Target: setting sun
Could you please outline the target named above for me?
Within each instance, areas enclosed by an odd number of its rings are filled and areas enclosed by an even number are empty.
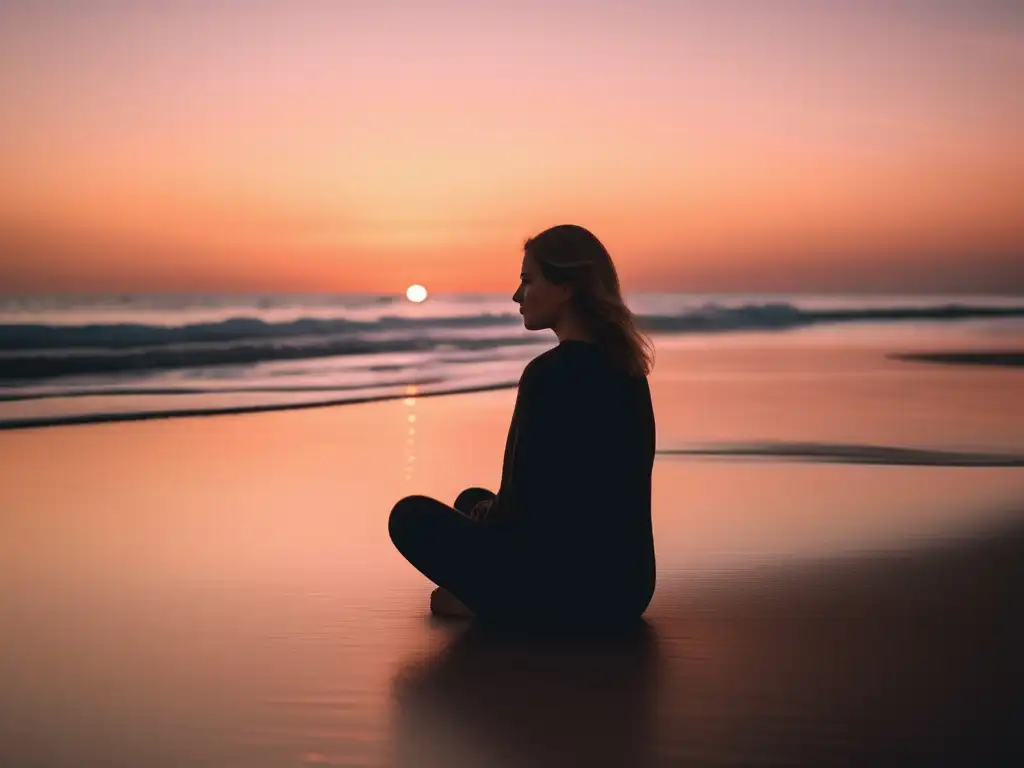
[[[414,303],[419,303],[424,301],[427,297],[427,290],[421,285],[416,284],[408,287],[406,293],[407,298]]]

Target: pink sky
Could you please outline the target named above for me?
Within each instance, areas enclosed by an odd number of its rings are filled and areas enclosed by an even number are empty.
[[[24,2],[0,6],[0,159],[0,291],[267,290],[398,291],[415,281],[437,290],[515,290],[522,239],[553,223],[574,222],[590,227],[606,242],[632,290],[1024,291],[1024,13],[998,2],[756,2],[564,3],[338,2],[79,2],[70,11]]]

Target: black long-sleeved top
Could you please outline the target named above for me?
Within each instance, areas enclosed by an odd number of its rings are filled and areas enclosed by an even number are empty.
[[[655,449],[655,421],[647,377],[630,375],[607,360],[599,346],[584,341],[565,341],[531,361],[522,374],[505,450],[500,488],[487,522],[515,542],[523,563],[556,587],[571,591],[574,601],[583,592],[598,594],[605,605],[610,600],[646,604],[654,590],[655,564],[651,517],[651,480]]]

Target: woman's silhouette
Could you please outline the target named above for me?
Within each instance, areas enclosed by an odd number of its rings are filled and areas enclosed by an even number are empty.
[[[498,494],[474,487],[461,492],[453,507],[423,495],[403,497],[390,512],[389,531],[394,545],[413,565],[440,588],[432,595],[431,606],[437,613],[471,613],[481,618],[514,621],[540,620],[580,622],[636,619],[646,610],[655,589],[655,562],[651,518],[651,477],[655,446],[655,423],[647,377],[654,357],[650,341],[635,328],[633,316],[622,299],[617,273],[607,250],[593,234],[578,225],[559,225],[525,241],[521,283],[514,295],[528,330],[553,329],[559,343],[530,362],[522,374],[505,450]]]

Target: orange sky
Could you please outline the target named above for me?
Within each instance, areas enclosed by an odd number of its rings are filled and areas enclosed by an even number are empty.
[[[572,221],[592,228],[611,248],[627,288],[695,290],[1024,291],[1024,13],[994,1],[810,3],[668,2],[459,3],[84,2],[60,12],[19,1],[0,6],[0,161],[0,291],[272,290],[397,291],[416,281],[434,290],[515,290],[522,239],[549,225]]]

